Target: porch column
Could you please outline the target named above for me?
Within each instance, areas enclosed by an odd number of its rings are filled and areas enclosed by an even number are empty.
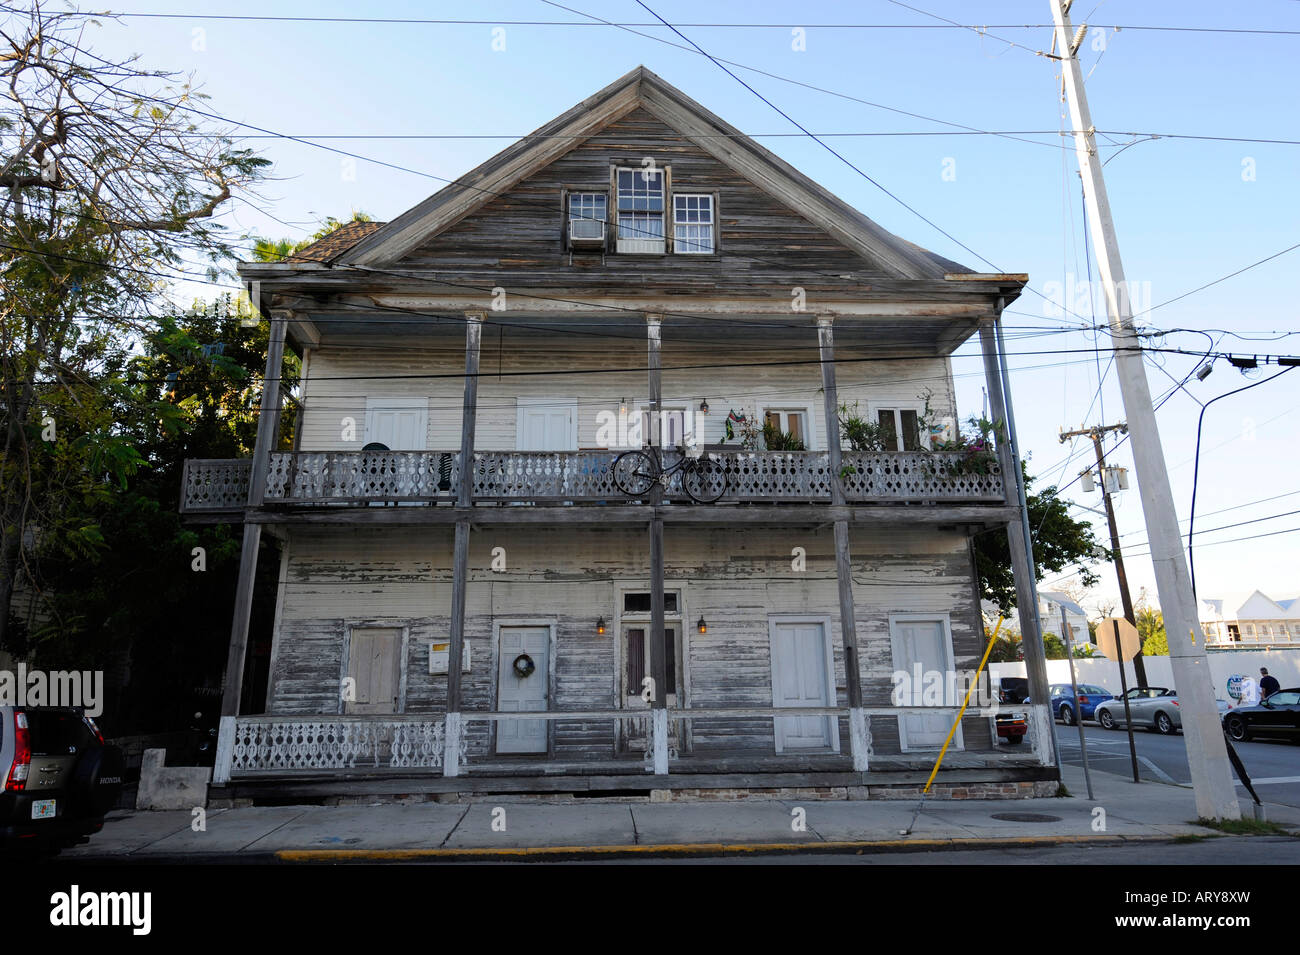
[[[472,505],[474,439],[476,422],[477,390],[483,312],[466,313],[466,361],[459,474],[456,490],[456,505],[460,513],[455,525],[453,561],[453,582],[447,684],[447,699],[444,732],[444,777],[459,776],[459,749],[462,730],[460,709],[462,648],[464,636],[470,526],[469,509]]]
[[[833,525],[841,628],[844,653],[846,692],[849,708],[850,747],[855,771],[866,772],[868,768],[869,733],[862,705],[860,670],[856,631],[855,609],[852,586],[848,521],[838,518]],[[843,506],[846,501],[841,479],[842,461],[832,323],[832,316],[818,316],[816,320],[824,399],[824,410],[829,470],[831,474],[831,501],[833,506]]]
[[[219,750],[228,757],[235,733],[235,719],[239,715],[255,576],[262,529],[261,523],[244,520],[244,525],[226,674],[224,683],[220,725]],[[279,429],[283,358],[288,315],[279,313],[270,316],[268,349],[256,439],[251,467],[248,509],[260,508],[264,500],[269,468],[269,460]],[[229,780],[229,758],[215,762],[213,781],[220,784]],[[259,291],[251,297],[253,306],[265,315]]]
[[[1029,554],[1026,509],[1020,460],[1012,450],[1011,425],[1003,383],[996,333],[996,319],[981,321],[979,330],[991,415],[1001,430],[996,442],[999,465],[1004,478],[1004,490],[1009,500],[1016,502],[1019,517],[1007,525],[1007,536],[1016,590],[1016,600],[1030,696],[1035,702],[1030,713],[1034,751],[1044,766],[1055,762],[1054,728],[1048,710],[1049,689],[1045,652],[1038,622],[1036,582]]]
[[[651,499],[655,509],[650,525],[651,602],[650,667],[653,684],[650,721],[654,775],[668,775],[668,735],[667,704],[665,688],[667,683],[663,551],[663,522],[659,512],[663,488],[658,482],[651,492]],[[649,313],[646,317],[648,351],[647,358],[650,411],[649,443],[658,449],[661,439],[661,316]]]

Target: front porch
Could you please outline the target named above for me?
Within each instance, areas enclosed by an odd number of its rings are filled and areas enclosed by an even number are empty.
[[[361,717],[252,715],[223,719],[213,781],[227,798],[354,795],[512,793],[634,794],[668,790],[710,791],[842,787],[899,787],[910,788],[926,784],[939,756],[938,747],[871,757],[864,768],[855,769],[852,754],[824,751],[775,753],[772,748],[753,747],[728,753],[667,751],[667,772],[654,772],[654,722],[645,710],[519,712],[461,712],[462,725],[521,719],[587,723],[644,719],[649,737],[644,754],[561,760],[541,754],[534,758],[504,757],[481,751],[471,756],[470,732],[459,733],[455,775],[448,775],[446,715]],[[1034,783],[1057,778],[1048,748],[1032,745],[971,751],[951,749],[943,757],[939,786]],[[712,707],[669,709],[668,723],[682,725],[711,720],[772,720],[805,717],[827,717],[836,721],[836,736],[846,732],[850,713],[846,707],[773,708],[769,707]],[[900,718],[923,711],[934,716],[933,707],[865,706],[866,748],[870,752],[872,724],[895,727]],[[1030,732],[1045,732],[1050,716],[1045,705],[1033,705]],[[963,729],[976,720],[987,721],[992,739],[997,739],[993,717],[971,708],[962,720]]]

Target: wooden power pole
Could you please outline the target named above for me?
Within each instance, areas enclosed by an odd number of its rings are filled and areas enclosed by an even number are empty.
[[[1071,0],[1049,0],[1055,25],[1054,44],[1058,49],[1087,208],[1088,222],[1096,238],[1098,265],[1107,304],[1117,374],[1132,440],[1133,455],[1161,607],[1166,626],[1172,670],[1178,693],[1191,780],[1200,818],[1237,819],[1242,815],[1231,777],[1226,746],[1215,699],[1173,499],[1139,341],[1132,320],[1131,306],[1085,91],[1083,74],[1075,53],[1087,27],[1076,37],[1068,13]]]
[[[1091,428],[1061,433],[1060,438],[1062,442],[1072,437],[1083,436],[1090,437],[1094,445],[1098,471],[1098,483],[1101,488],[1112,547],[1111,551],[1118,581],[1124,618],[1136,626],[1136,620],[1124,564],[1111,495],[1105,479],[1105,462],[1102,437],[1110,431],[1127,432],[1127,425],[1122,423],[1115,425],[1101,425]],[[1133,659],[1137,686],[1148,686],[1142,655],[1140,651]]]

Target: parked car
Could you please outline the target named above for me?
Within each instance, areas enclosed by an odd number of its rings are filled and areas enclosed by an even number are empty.
[[[999,679],[998,694],[999,702],[1006,704],[1019,704],[1025,701],[1029,694],[1028,685],[1028,679],[1024,677],[1003,677]]]
[[[104,815],[115,806],[122,787],[123,755],[117,747],[106,743],[94,721],[77,708],[0,706],[0,843],[11,848],[58,849],[84,842],[103,827]]]
[[[1073,725],[1077,716],[1085,720],[1095,718],[1095,709],[1100,703],[1114,699],[1114,695],[1109,691],[1101,687],[1089,684],[1079,684],[1077,699],[1072,684],[1054,684],[1049,687],[1052,716],[1067,725]],[[1025,699],[1024,703],[1031,703],[1031,699]]]
[[[1156,687],[1137,687],[1129,690],[1127,694],[1134,727],[1157,731],[1163,734],[1172,734],[1181,728],[1181,714],[1176,691],[1170,688]],[[1123,696],[1103,703],[1096,707],[1096,718],[1102,727],[1109,730],[1123,726],[1125,722],[1125,708]],[[1221,717],[1232,708],[1230,704],[1220,698],[1215,700]]]
[[[1223,725],[1230,738],[1236,741],[1246,741],[1256,737],[1287,738],[1300,742],[1300,688],[1288,688],[1276,692],[1263,700],[1258,704],[1239,707],[1224,715]]]
[[[1013,712],[1000,712],[996,714],[995,721],[999,739],[1003,739],[1009,744],[1014,745],[1022,743],[1028,730],[1026,713],[1021,711]]]

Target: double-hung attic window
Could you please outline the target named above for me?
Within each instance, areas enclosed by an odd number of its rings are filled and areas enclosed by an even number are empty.
[[[674,251],[685,254],[708,254],[714,252],[714,229],[713,196],[705,194],[678,194],[673,195],[674,223]]]
[[[618,169],[617,174],[617,252],[665,253],[664,213],[665,209],[665,175],[663,169]]]

